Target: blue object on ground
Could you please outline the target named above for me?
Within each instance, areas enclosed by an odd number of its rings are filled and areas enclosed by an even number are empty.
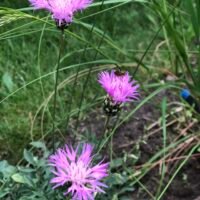
[[[182,89],[182,90],[180,94],[182,98],[186,100],[190,95],[191,97],[190,91],[187,89]]]
[[[187,89],[182,89],[181,93],[180,94],[181,97],[190,105],[199,113],[200,113],[200,105],[198,101],[191,95],[189,90]]]

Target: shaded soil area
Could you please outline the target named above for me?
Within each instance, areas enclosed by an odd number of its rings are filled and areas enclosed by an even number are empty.
[[[178,168],[181,163],[186,157],[191,149],[199,142],[198,138],[192,136],[193,133],[200,130],[200,123],[192,117],[183,117],[187,111],[182,105],[177,103],[181,101],[177,97],[167,91],[165,91],[157,96],[155,101],[154,99],[143,106],[126,122],[118,128],[113,137],[113,158],[123,157],[124,152],[133,153],[138,156],[138,160],[134,164],[127,163],[134,172],[141,169],[143,165],[147,163],[153,156],[163,149],[163,138],[161,122],[161,103],[163,95],[167,96],[169,105],[166,112],[169,114],[166,119],[167,135],[166,146],[180,140],[186,136],[191,136],[191,137],[168,151],[169,154],[166,158],[166,171],[160,191],[162,191],[168,183]],[[162,197],[163,200],[200,200],[200,154],[196,150],[193,154],[177,174]],[[78,131],[81,135],[87,132],[100,140],[103,136],[105,121],[105,117],[101,108],[92,112],[81,123]],[[148,190],[155,197],[158,190],[161,177],[162,155],[149,165],[150,170],[139,180]],[[135,190],[129,194],[125,194],[130,198],[127,199],[142,200],[149,200],[153,198],[137,184],[134,185]],[[134,109],[136,105],[133,104],[129,107],[124,108],[121,116],[120,117],[121,119]],[[111,126],[116,122],[116,116],[110,122]],[[104,149],[104,154],[106,154],[108,149]]]

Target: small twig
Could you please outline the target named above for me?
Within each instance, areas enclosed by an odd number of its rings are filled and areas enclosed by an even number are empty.
[[[147,167],[151,169],[156,167],[157,165],[161,165],[159,164],[163,161],[161,158],[160,160],[154,163],[146,164],[144,164],[136,166],[135,167],[134,169],[138,170],[144,167]],[[166,158],[165,163],[173,162],[174,161],[181,160],[187,157],[187,155],[185,156],[181,156],[173,158],[167,159]],[[190,157],[193,158],[200,157],[200,153],[195,153],[197,154],[194,154]]]
[[[188,130],[194,126],[197,122],[198,121],[193,121],[190,123],[189,124],[185,129],[181,130],[180,136],[181,134],[181,136],[185,136]]]

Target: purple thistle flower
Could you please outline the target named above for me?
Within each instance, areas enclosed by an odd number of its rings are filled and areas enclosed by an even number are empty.
[[[137,100],[139,96],[138,90],[139,86],[136,82],[135,80],[131,80],[131,77],[128,72],[123,73],[113,70],[109,73],[108,71],[104,71],[100,73],[99,72],[99,77],[98,81],[104,89],[108,94],[111,99],[115,104],[119,104],[132,101],[133,100]]]
[[[102,161],[96,165],[92,167],[92,153],[93,147],[89,144],[84,144],[82,148],[82,152],[78,154],[79,146],[75,149],[72,148],[72,146],[65,145],[65,148],[59,149],[54,154],[50,156],[49,161],[49,165],[54,167],[51,172],[56,176],[49,181],[54,184],[53,189],[54,189],[60,186],[64,186],[66,184],[70,185],[64,195],[71,193],[72,197],[72,200],[94,200],[94,193],[99,192],[104,193],[103,187],[108,187],[103,183],[101,181],[104,177],[108,176],[108,163],[102,163]]]
[[[49,5],[47,0],[29,0],[29,1],[35,9],[49,9]]]
[[[47,10],[52,13],[52,17],[55,19],[58,24],[58,26],[60,26],[64,24],[68,24],[72,22],[73,16],[75,12],[82,10],[88,7],[92,2],[92,0],[29,0],[29,1],[34,8],[37,9],[43,9]]]

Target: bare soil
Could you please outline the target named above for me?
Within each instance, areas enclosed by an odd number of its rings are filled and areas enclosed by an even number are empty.
[[[118,128],[113,138],[113,155],[118,157],[123,155],[124,152],[135,152],[136,146],[139,147],[138,151],[139,158],[133,167],[133,171],[138,169],[163,148],[162,129],[159,123],[155,124],[161,116],[161,102],[163,95],[167,96],[168,102],[180,102],[180,99],[169,92],[165,91],[157,97],[139,109],[130,120]],[[164,200],[200,200],[200,156],[199,152],[195,152],[181,170],[180,170],[162,198]],[[183,111],[168,118],[166,123],[175,121],[171,125],[167,126],[167,145],[174,141],[174,139],[181,136],[182,131],[186,134],[190,134],[200,129],[200,123],[198,122],[191,127],[187,129],[188,125],[192,121],[182,122],[178,120],[185,111]],[[80,135],[86,131],[94,135],[100,139],[103,137],[102,133],[104,132],[105,116],[101,108],[89,114],[84,121],[80,124],[79,131]],[[161,190],[165,187],[169,180],[172,176],[181,162],[185,157],[190,149],[197,141],[194,140],[182,150],[171,155],[171,161],[166,163],[166,167],[167,169]],[[140,181],[154,196],[159,186],[159,182],[161,177],[160,172],[160,165],[156,164]],[[130,195],[126,194],[132,199],[137,200],[148,200],[152,199],[138,184],[134,191]],[[126,114],[134,108],[135,104],[124,108],[122,112]],[[114,124],[116,118],[111,120],[110,124]],[[173,106],[168,108],[167,113],[171,110],[173,110]],[[149,133],[150,137],[146,137]],[[150,128],[152,124],[152,128]]]

